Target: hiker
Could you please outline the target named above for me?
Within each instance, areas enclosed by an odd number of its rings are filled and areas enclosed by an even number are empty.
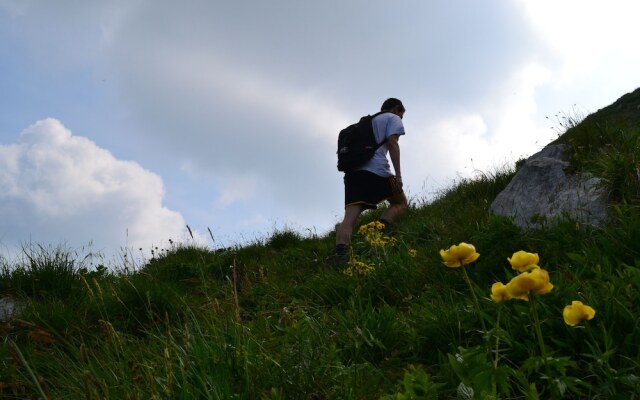
[[[395,98],[389,98],[381,105],[381,113],[375,115],[372,120],[373,132],[377,143],[383,143],[375,152],[372,158],[359,167],[346,171],[344,176],[345,194],[345,211],[343,220],[339,225],[336,232],[335,263],[339,266],[347,260],[352,234],[359,216],[364,210],[377,208],[377,204],[385,200],[390,204],[381,216],[380,221],[384,226],[384,232],[389,235],[394,229],[396,220],[406,211],[407,201],[403,188],[400,161],[399,137],[405,134],[402,119],[405,109],[401,101]],[[387,153],[389,153],[395,176],[391,171]]]

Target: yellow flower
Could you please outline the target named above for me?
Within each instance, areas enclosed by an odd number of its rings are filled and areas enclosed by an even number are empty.
[[[449,249],[445,250],[440,249],[440,256],[442,257],[444,265],[454,268],[469,264],[475,261],[480,255],[476,250],[473,245],[462,242],[458,245],[452,245]]]
[[[384,228],[384,224],[378,221],[374,221],[367,224],[361,226],[358,231],[359,234],[366,235],[376,231],[380,231]]]
[[[529,294],[533,286],[534,282],[530,278],[519,275],[511,280],[506,286],[506,289],[508,297],[528,301],[529,299]]]
[[[397,239],[384,235],[382,231],[385,225],[378,221],[374,221],[364,225],[359,228],[358,233],[364,236],[366,241],[371,245],[377,247],[384,247],[388,244],[394,244]]]
[[[532,278],[536,281],[536,285],[533,290],[537,294],[545,294],[549,292],[553,289],[554,285],[551,284],[549,275],[547,271],[539,267],[534,269],[526,273],[531,274]]]
[[[586,320],[591,320],[595,315],[595,311],[592,307],[585,305],[579,301],[572,301],[572,304],[565,307],[563,311],[563,316],[564,320],[567,325],[574,326],[578,325],[581,321]]]
[[[529,300],[529,293],[533,292],[537,294],[545,294],[552,290],[553,286],[550,282],[549,275],[547,271],[538,267],[528,272],[523,272],[515,277],[506,285],[506,289],[510,297],[520,299],[527,301]]]
[[[343,273],[348,276],[366,276],[370,274],[375,271],[375,267],[367,264],[361,261],[356,260],[355,258],[351,258],[348,262],[346,268]]]
[[[524,272],[529,271],[536,268],[539,268],[537,264],[539,263],[539,257],[537,253],[531,253],[523,251],[520,251],[513,253],[512,257],[507,259],[511,265],[514,270],[518,270],[520,272]]]
[[[502,301],[510,300],[510,296],[507,289],[507,286],[505,285],[501,282],[497,282],[492,285],[491,290],[491,298],[497,303],[504,302]]]
[[[417,257],[417,250],[413,249],[409,249],[408,252],[409,256],[413,258]]]

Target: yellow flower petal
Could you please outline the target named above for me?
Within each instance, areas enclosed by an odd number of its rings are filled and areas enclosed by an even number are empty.
[[[491,290],[491,298],[497,303],[499,303],[510,299],[511,298],[508,291],[507,290],[507,286],[505,285],[501,282],[497,282],[492,285]]]
[[[539,267],[537,265],[539,262],[539,257],[537,253],[531,253],[523,251],[519,251],[514,253],[513,253],[512,257],[507,259],[511,265],[513,270],[517,270],[520,272],[525,272]]]
[[[462,242],[458,245],[452,245],[449,249],[445,250],[440,250],[440,255],[443,260],[443,263],[448,267],[458,267],[469,264],[477,260],[480,254],[476,252],[475,248],[473,245]]]
[[[506,290],[509,297],[512,298],[528,301],[529,299],[528,295],[534,285],[533,280],[528,277],[521,274],[513,278],[506,286]]]
[[[548,271],[538,267],[528,272],[523,272],[512,279],[507,285],[507,291],[511,297],[524,300],[528,300],[528,296],[531,291],[537,294],[545,294],[551,291],[554,287],[550,281]]]
[[[440,251],[440,255],[443,260],[443,263],[448,267],[460,267],[461,265],[460,260],[447,250],[448,251],[446,251],[442,249]]]
[[[585,320],[591,320],[595,315],[595,311],[592,307],[585,305],[579,301],[572,301],[572,304],[565,307],[563,311],[563,317],[566,324],[572,326],[576,326],[581,322]]]
[[[528,272],[535,281],[536,282],[535,286],[532,290],[537,294],[545,294],[551,291],[554,286],[550,282],[549,275],[547,271],[543,269],[538,267]]]

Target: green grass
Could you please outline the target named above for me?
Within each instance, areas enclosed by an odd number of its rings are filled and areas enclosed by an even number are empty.
[[[587,228],[565,220],[538,230],[522,231],[508,219],[488,214],[489,204],[516,173],[511,167],[457,182],[431,201],[415,201],[402,220],[394,242],[377,248],[360,235],[354,235],[354,258],[375,268],[368,274],[348,276],[334,271],[329,255],[333,248],[334,234],[309,237],[285,230],[253,244],[217,251],[180,244],[155,252],[153,258],[135,269],[126,264],[118,271],[89,267],[69,249],[38,247],[26,249],[22,261],[13,266],[0,259],[0,293],[13,295],[25,303],[19,318],[0,324],[0,398],[40,399],[395,399],[478,398],[527,399],[582,398],[634,399],[640,391],[640,305],[637,294],[640,289],[640,210],[638,184],[632,173],[637,166],[638,129],[625,125],[600,121],[596,132],[576,122],[560,140],[569,144],[574,164],[603,178],[612,194],[611,219],[605,227]],[[540,266],[549,272],[554,289],[545,295],[532,295],[530,301],[512,300],[496,304],[490,297],[493,282],[508,282],[515,274],[506,259],[519,249],[540,254]],[[474,263],[458,268],[446,268],[438,252],[462,241],[473,244],[481,255]],[[561,310],[576,299],[596,309],[596,317],[573,328],[564,323]],[[380,211],[364,214],[361,224],[377,220]],[[594,132],[602,142],[595,146]]]

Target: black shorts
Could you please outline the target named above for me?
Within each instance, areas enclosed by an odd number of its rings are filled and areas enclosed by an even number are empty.
[[[394,176],[388,177],[381,177],[371,172],[363,170],[345,172],[344,180],[345,188],[345,206],[356,204],[361,204],[366,209],[376,209],[378,203],[392,198],[398,196],[404,197],[404,193],[398,184]]]

